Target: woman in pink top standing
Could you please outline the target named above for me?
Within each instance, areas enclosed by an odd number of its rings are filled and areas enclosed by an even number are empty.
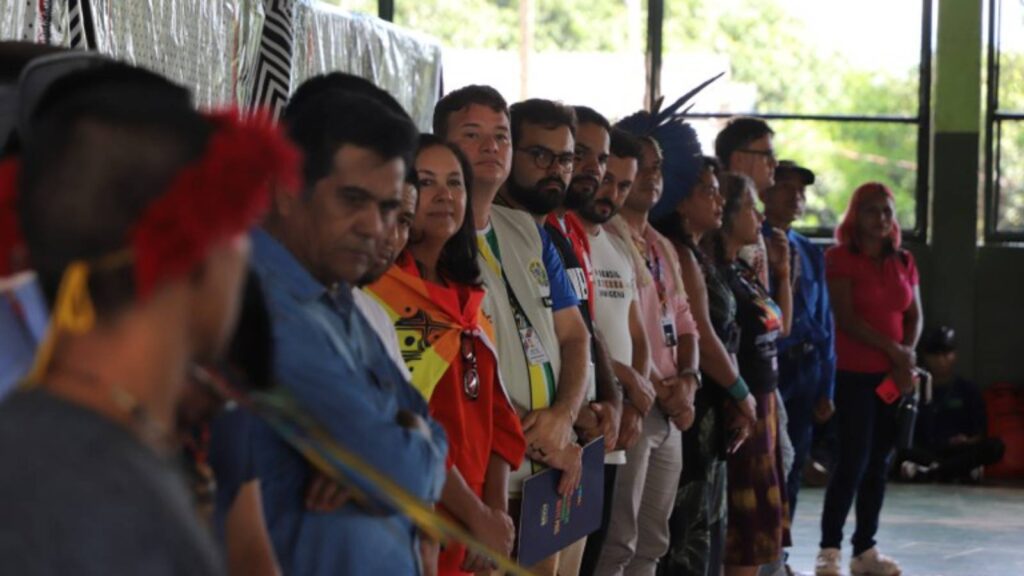
[[[867,183],[856,189],[846,214],[836,234],[837,244],[826,253],[826,274],[837,329],[836,342],[837,366],[835,400],[839,443],[838,458],[825,495],[822,519],[822,541],[816,564],[816,576],[838,576],[843,525],[856,496],[856,529],[852,537],[853,553],[849,568],[852,574],[895,576],[901,572],[897,563],[879,553],[874,540],[884,496],[886,473],[895,442],[897,403],[884,402],[875,390],[889,378],[904,392],[912,390],[912,372],[916,361],[914,352],[923,324],[916,266],[912,254],[900,248],[900,230],[894,215],[893,193],[881,183]]]

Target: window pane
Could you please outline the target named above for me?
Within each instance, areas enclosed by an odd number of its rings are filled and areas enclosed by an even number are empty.
[[[1024,121],[1002,121],[998,129],[999,138],[998,145],[999,170],[996,179],[998,198],[997,232],[1024,233]]]
[[[675,0],[666,3],[662,92],[670,98],[722,70],[728,73],[700,98],[695,111],[811,114],[888,115],[916,116],[918,109],[918,97],[922,10],[921,0],[862,0],[855,2],[808,0]]]
[[[879,181],[890,187],[896,197],[897,218],[902,228],[908,232],[916,226],[917,146],[917,126],[913,124],[772,120],[771,126],[775,133],[773,144],[779,158],[793,160],[815,172],[817,182],[807,190],[807,206],[804,217],[796,223],[797,229],[834,228],[841,219],[855,188],[868,181]],[[713,153],[714,138],[725,122],[714,120],[692,121],[697,130],[706,154]]]
[[[489,84],[498,89],[510,103],[531,97],[540,97],[560,100],[568,104],[587,104],[613,119],[643,108],[645,89],[646,4],[636,0],[396,0],[395,23],[437,37],[443,46],[443,82],[446,93],[467,84]]]
[[[996,0],[1001,2],[1000,12],[999,55],[999,110],[1006,112],[1024,113],[1024,4],[1017,0]]]

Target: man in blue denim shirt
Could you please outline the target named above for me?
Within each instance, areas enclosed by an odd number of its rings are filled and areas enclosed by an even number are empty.
[[[774,227],[786,231],[791,246],[794,318],[790,335],[778,342],[779,360],[779,385],[789,419],[787,430],[794,448],[794,463],[787,479],[790,513],[794,514],[803,465],[811,446],[814,423],[827,421],[834,409],[832,404],[835,370],[834,327],[825,277],[823,252],[807,238],[791,229],[792,223],[802,214],[805,204],[805,188],[816,180],[813,172],[790,161],[778,161],[775,173],[775,183],[763,195],[765,210],[764,236],[768,239]]]
[[[299,195],[277,194],[264,229],[253,233],[253,268],[263,283],[273,324],[275,376],[309,414],[322,424],[334,439],[417,497],[429,503],[438,500],[445,477],[446,440],[442,428],[427,416],[427,405],[396,368],[370,325],[353,304],[350,285],[365,274],[389,220],[396,217],[404,175],[418,135],[414,125],[371,99],[325,89],[287,108],[283,117],[291,137],[304,153],[305,186]],[[290,575],[383,574],[414,574],[420,571],[416,532],[407,518],[386,510],[369,510],[351,500],[335,508],[306,505],[311,484],[325,482],[301,456],[265,424],[249,421],[249,425],[215,429],[213,463],[221,484],[258,476],[269,533],[283,571]]]

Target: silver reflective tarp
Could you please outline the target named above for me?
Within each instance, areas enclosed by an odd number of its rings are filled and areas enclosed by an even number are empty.
[[[36,3],[24,0],[0,0],[0,40],[35,41],[34,28],[37,16]]]
[[[262,1],[258,0],[91,0],[95,39],[93,49],[118,59],[156,71],[194,91],[196,105],[207,108],[248,102],[253,85],[252,71],[263,23]]]
[[[441,72],[441,47],[437,41],[427,36],[406,30],[376,18],[346,12],[326,5],[315,0],[296,0],[293,14],[292,90],[311,76],[332,71],[347,72],[370,80],[393,95],[410,114],[421,130],[430,131],[434,106],[439,96]]]
[[[37,31],[37,39],[48,44],[59,46],[70,47],[69,24],[69,0],[50,0],[48,6],[49,9],[42,23],[49,25],[42,31]]]
[[[290,45],[290,61],[278,62],[278,69],[266,70],[264,76],[280,75],[281,91],[256,91],[256,61],[264,31],[265,7],[271,0],[90,0],[92,27],[86,44],[80,0],[53,1],[50,5],[48,27],[39,12],[37,0],[0,0],[0,36],[4,39],[24,39],[95,50],[108,56],[151,69],[194,90],[196,104],[206,108],[234,104],[243,105],[255,101],[263,105],[280,105],[267,100],[280,99],[312,75],[340,70],[366,78],[391,93],[407,110],[423,131],[430,129],[433,108],[439,95],[441,78],[441,47],[436,40],[371,17],[349,13],[315,0],[295,0],[291,6],[279,0],[284,26],[279,30],[290,37],[276,40]]]

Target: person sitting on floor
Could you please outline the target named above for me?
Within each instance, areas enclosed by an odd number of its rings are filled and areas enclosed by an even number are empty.
[[[983,467],[993,465],[1001,460],[1005,451],[1005,444],[1001,439],[986,437],[987,421],[984,400],[976,384],[957,375],[955,370],[957,355],[954,329],[946,326],[939,326],[927,332],[922,340],[920,350],[923,366],[933,375],[933,388],[931,402],[921,403],[915,433],[914,446],[903,454],[900,476],[905,479],[923,481],[937,480],[948,481],[963,480],[980,481]]]

